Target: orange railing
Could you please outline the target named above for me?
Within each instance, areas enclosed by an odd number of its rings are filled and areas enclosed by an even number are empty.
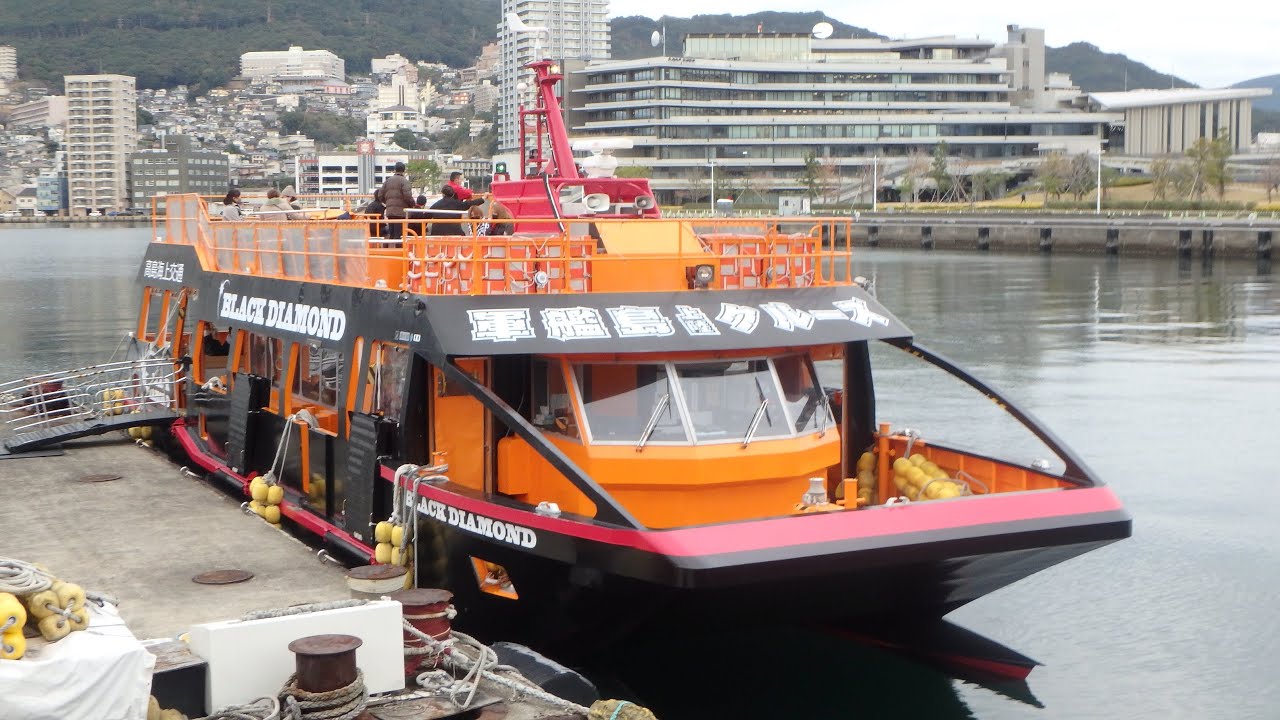
[[[201,197],[169,196],[155,219],[158,241],[194,245],[206,268],[219,271],[431,294],[503,294],[708,289],[792,288],[851,283],[851,220],[846,218],[716,218],[687,220],[592,218],[517,220],[513,235],[475,235],[478,224],[468,220],[396,220],[356,216],[350,219],[260,220],[233,223],[210,218]],[[697,266],[711,266],[710,277],[697,278]]]

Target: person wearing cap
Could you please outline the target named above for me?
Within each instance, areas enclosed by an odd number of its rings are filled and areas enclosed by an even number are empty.
[[[458,171],[453,171],[450,175],[447,185],[453,189],[456,199],[465,201],[472,199],[473,193],[469,188],[465,187],[462,183],[463,174]]]
[[[297,200],[297,194],[293,185],[288,185],[282,190],[280,194],[289,205],[292,210],[297,211],[302,211],[302,206]],[[288,215],[289,219],[306,219],[306,214],[302,212],[293,212]]]
[[[394,167],[394,174],[386,179],[381,188],[385,208],[384,215],[389,220],[404,220],[407,216],[406,208],[415,207],[415,201],[408,178],[405,175],[406,167],[404,162],[397,162]],[[399,240],[402,236],[403,223],[392,222],[388,224],[386,238]]]

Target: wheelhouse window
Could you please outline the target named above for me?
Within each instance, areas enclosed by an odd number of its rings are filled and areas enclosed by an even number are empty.
[[[599,363],[573,365],[573,373],[582,402],[585,423],[592,443],[627,443],[706,444],[775,439],[822,432],[833,424],[826,396],[816,381],[811,363],[803,354],[776,357],[656,364]]]
[[[752,439],[790,436],[790,430],[774,376],[767,359],[753,359],[691,364],[675,364],[696,439],[702,442],[744,440],[750,431]]]
[[[791,355],[777,358],[773,360],[779,379],[788,416],[795,431],[801,434],[817,431],[824,431],[833,424],[833,420],[825,391],[815,382],[813,369],[807,359],[801,355]]]
[[[676,391],[666,366],[657,364],[586,364],[573,367],[592,441],[598,443],[617,443],[664,442],[688,442],[689,438],[677,404]]]
[[[248,367],[248,373],[269,379],[273,387],[279,387],[281,383],[281,371],[283,367],[282,350],[282,342],[278,339],[250,333],[247,344],[248,362],[241,367]]]

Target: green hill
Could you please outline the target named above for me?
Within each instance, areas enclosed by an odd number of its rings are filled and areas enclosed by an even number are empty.
[[[346,59],[349,72],[368,72],[370,59],[399,51],[411,59],[446,63],[457,68],[471,64],[484,44],[494,40],[500,0],[311,0],[289,3],[272,0],[230,4],[199,0],[43,0],[37,3],[0,2],[0,43],[16,47],[21,78],[59,88],[64,74],[117,73],[135,76],[141,88],[188,84],[200,89],[221,85],[238,73],[240,53],[256,50],[283,50],[292,45],[329,50]]]
[[[1120,53],[1106,53],[1090,43],[1078,42],[1059,48],[1049,47],[1046,51],[1046,67],[1049,72],[1069,73],[1075,84],[1087,92],[1122,91],[1128,89],[1148,88],[1161,89],[1175,87],[1188,88],[1197,86],[1178,77],[1159,72]]]
[[[1280,112],[1280,74],[1276,74],[1247,80],[1237,83],[1231,86],[1237,88],[1265,88],[1273,90],[1271,96],[1254,100],[1254,108],[1274,112]]]

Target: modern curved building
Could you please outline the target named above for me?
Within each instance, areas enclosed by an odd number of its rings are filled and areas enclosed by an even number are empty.
[[[1043,31],[1010,27],[1007,44],[951,36],[908,40],[858,39],[814,39],[806,34],[691,34],[685,39],[683,56],[600,62],[576,69],[566,91],[571,127],[577,135],[626,135],[635,141],[628,162],[649,167],[661,200],[669,202],[706,183],[714,164],[722,188],[755,184],[776,192],[800,191],[807,157],[817,158],[841,187],[842,198],[868,193],[871,165],[884,177],[931,155],[938,143],[946,142],[954,172],[965,174],[986,169],[1014,170],[1034,163],[1041,154],[1054,151],[1097,154],[1123,114],[1071,108],[1068,99],[1080,96],[1063,76],[1045,76]]]

